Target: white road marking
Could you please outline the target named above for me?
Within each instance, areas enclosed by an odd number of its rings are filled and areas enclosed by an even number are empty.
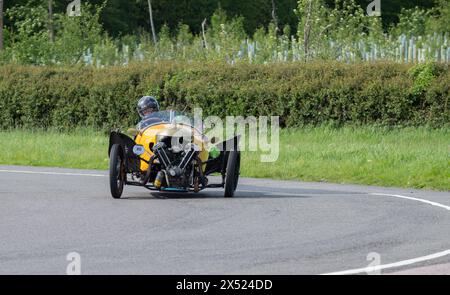
[[[32,174],[51,175],[73,176],[79,176],[98,177],[105,177],[108,175],[96,174],[74,173],[51,172],[37,171],[31,171],[13,170],[0,170],[0,172],[7,173],[13,173]]]
[[[388,196],[394,197],[411,200],[420,202],[425,203],[430,205],[439,207],[450,211],[450,206],[448,206],[435,202],[419,198],[410,197],[399,195],[388,194],[380,193],[370,193],[371,195]]]
[[[425,256],[420,257],[401,261],[393,263],[363,268],[328,273],[322,275],[349,275],[361,273],[366,272],[368,273],[385,269],[394,268],[405,266],[417,263],[431,260],[439,258],[450,255],[450,249],[444,251]]]
[[[428,255],[416,258],[401,261],[387,264],[362,268],[341,271],[322,274],[325,275],[349,275],[362,273],[366,272],[367,273],[383,270],[385,269],[396,268],[435,259],[450,255],[450,249]],[[450,211],[450,206],[443,205],[443,204],[419,198],[409,197],[401,195],[390,194],[380,193],[370,193],[370,195],[386,196],[393,197],[421,202],[427,204],[445,209]]]

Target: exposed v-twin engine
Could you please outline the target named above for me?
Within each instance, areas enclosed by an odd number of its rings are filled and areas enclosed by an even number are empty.
[[[165,139],[160,141],[153,146],[152,150],[161,165],[161,169],[156,177],[154,184],[156,188],[175,188],[188,189],[193,181],[193,175],[194,169],[193,160],[197,158],[199,151],[198,146],[192,143],[187,143],[183,145],[172,145],[171,142],[178,142],[178,140],[174,140],[167,136]]]

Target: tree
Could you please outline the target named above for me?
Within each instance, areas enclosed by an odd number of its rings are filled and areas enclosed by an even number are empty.
[[[304,36],[304,50],[305,58],[307,58],[309,53],[310,42],[311,30],[312,25],[311,24],[311,20],[313,11],[312,4],[312,0],[309,0],[308,4],[307,5],[306,19],[303,32]]]
[[[450,6],[448,2],[448,0],[437,0],[436,7],[431,10],[432,17],[428,20],[429,24],[428,23],[429,28],[432,33],[436,32],[439,33],[448,33],[450,30]]]
[[[331,26],[328,17],[330,10],[325,4],[324,0],[298,0],[298,8],[294,11],[299,18],[299,23],[297,31],[298,39],[303,41],[303,52],[305,60],[307,60],[314,56],[314,52],[323,47],[322,41],[326,40],[327,38],[324,34]],[[340,0],[336,0],[336,2],[340,2]],[[354,0],[347,0],[352,1]]]
[[[272,0],[272,14],[271,12],[273,22],[275,26],[277,31],[278,31],[279,27],[278,29],[278,19],[277,15],[276,10],[275,0]]]
[[[3,0],[0,0],[0,51],[4,50],[3,49]]]
[[[53,23],[53,0],[48,0],[48,23],[49,37],[51,42],[54,42],[55,40],[55,35]]]
[[[156,34],[153,19],[153,13],[151,4],[151,0],[148,0],[148,5],[150,21],[151,28],[153,39],[153,41],[156,45],[157,40],[156,38]]]

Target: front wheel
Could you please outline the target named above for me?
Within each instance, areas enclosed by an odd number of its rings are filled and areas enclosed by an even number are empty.
[[[114,144],[111,149],[110,154],[110,166],[109,172],[110,188],[111,194],[113,198],[118,199],[122,196],[125,180],[124,163],[124,159],[121,147],[119,144]]]
[[[228,158],[226,170],[225,181],[225,190],[224,195],[227,199],[233,197],[238,184],[240,169],[240,153],[237,151],[230,151],[228,154]]]

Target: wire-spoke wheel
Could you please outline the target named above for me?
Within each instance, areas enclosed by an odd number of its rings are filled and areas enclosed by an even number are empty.
[[[122,150],[119,144],[114,144],[111,149],[110,156],[110,168],[109,166],[110,188],[112,197],[116,199],[120,198],[123,192],[124,185],[125,181],[124,164],[124,160]]]
[[[228,158],[226,170],[225,181],[225,188],[224,197],[229,198],[233,197],[238,184],[240,167],[240,153],[237,151],[230,151],[228,154]]]

